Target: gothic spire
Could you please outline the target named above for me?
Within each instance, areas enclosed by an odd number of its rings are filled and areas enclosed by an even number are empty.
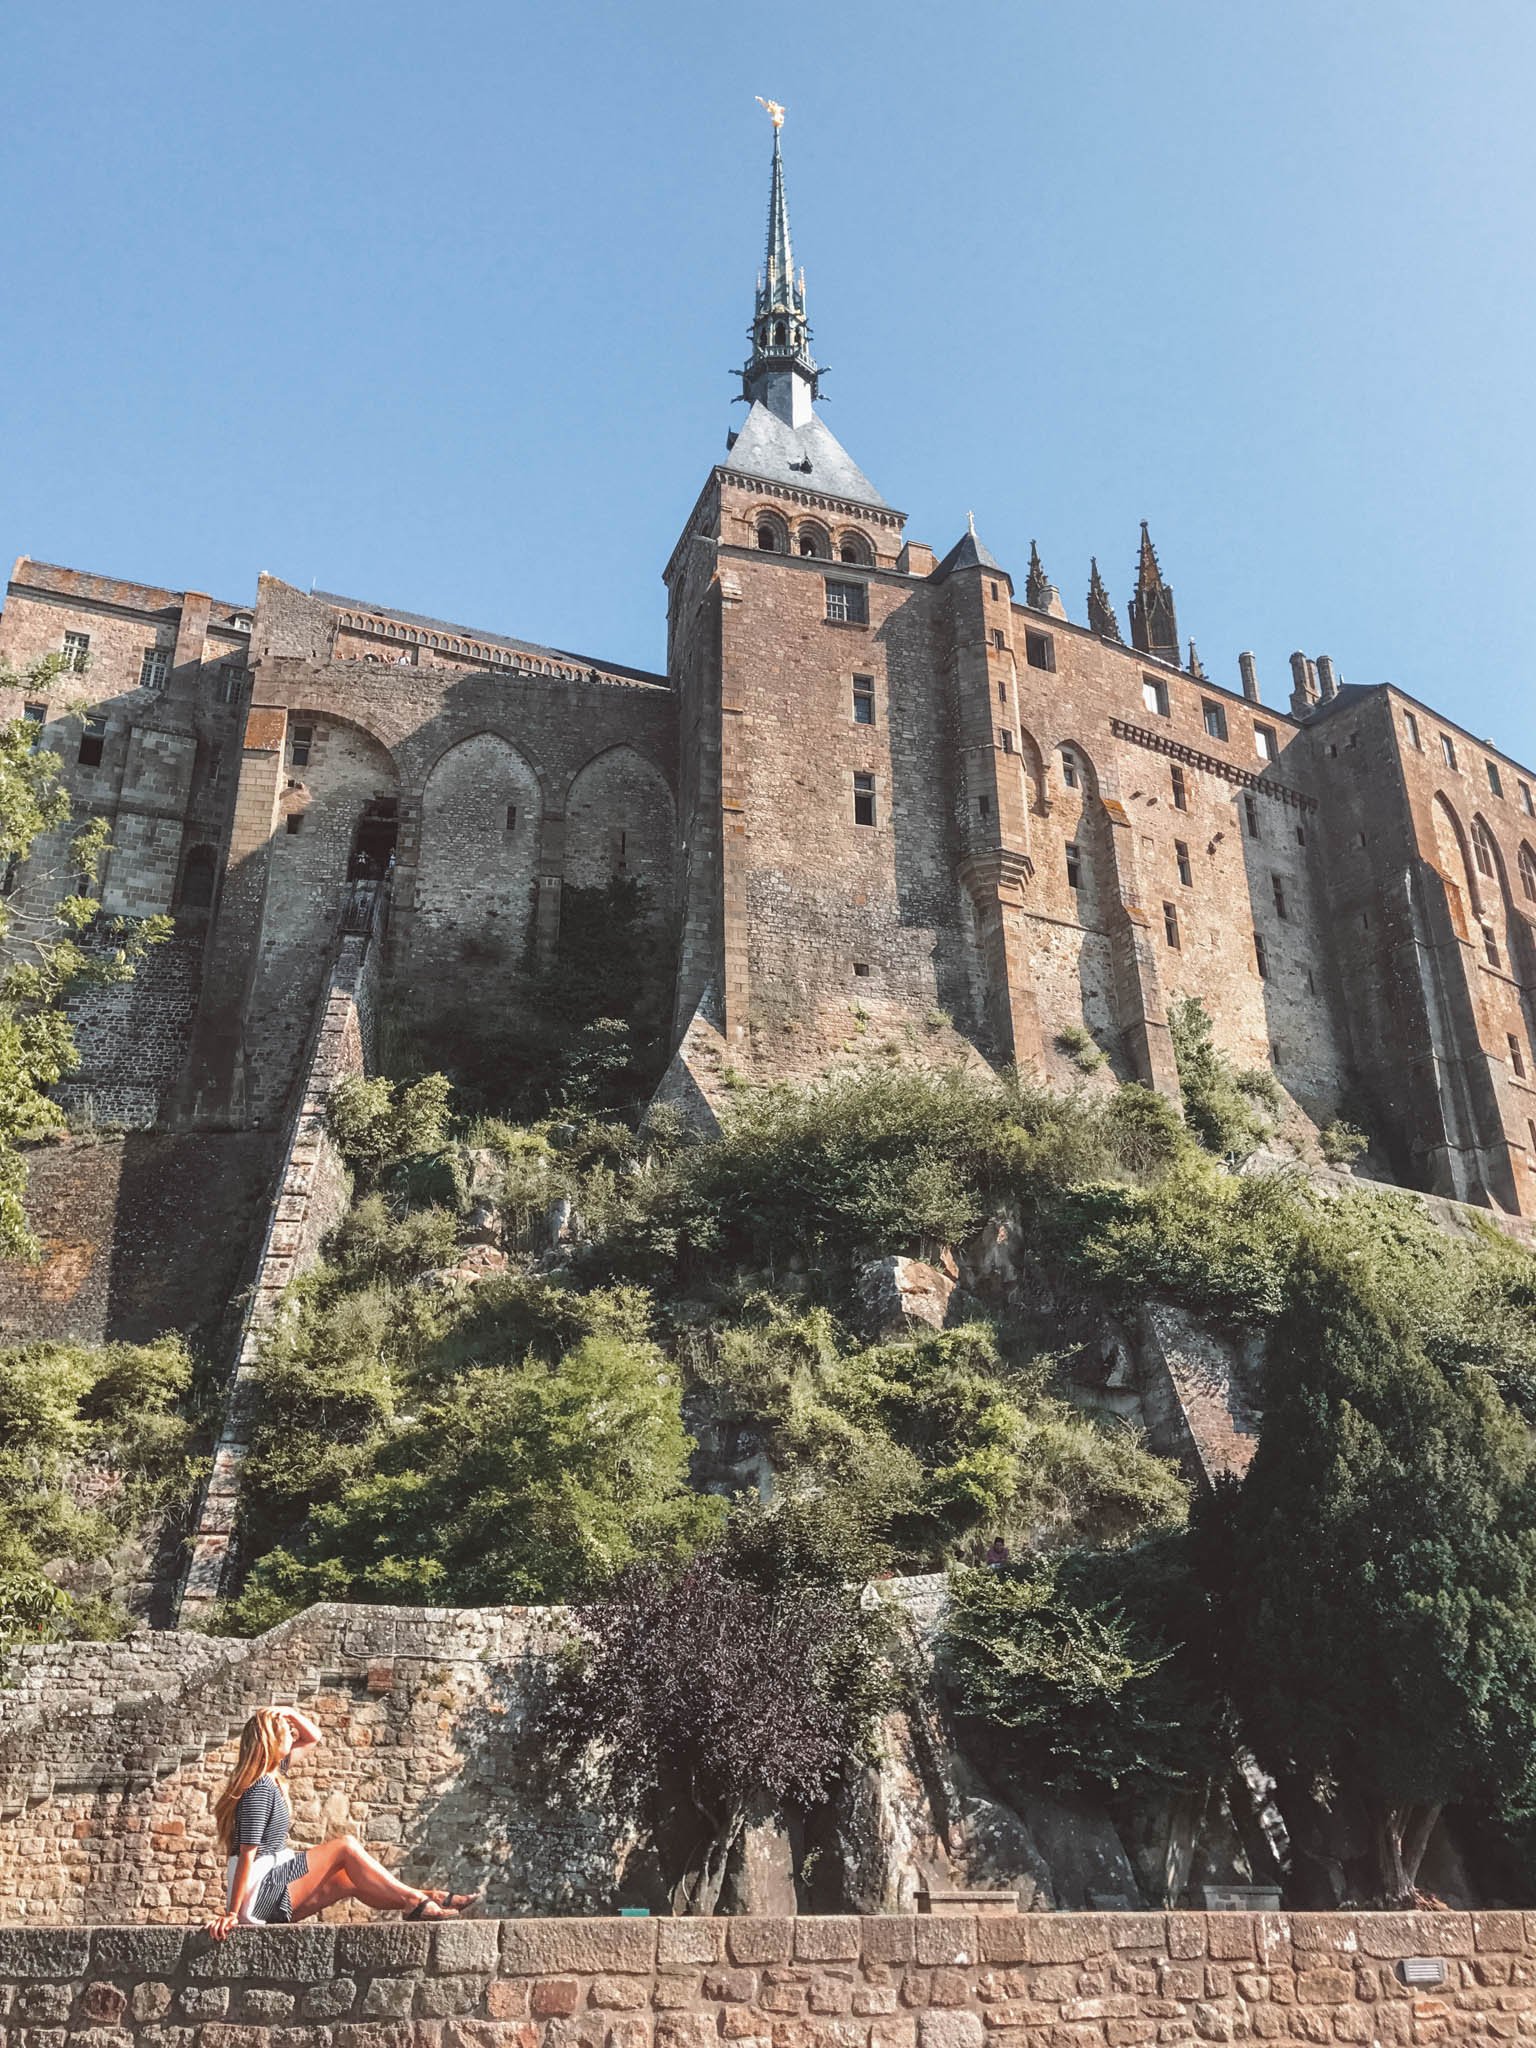
[[[1033,609],[1045,610],[1049,608],[1053,588],[1044,570],[1036,543],[1032,538],[1026,584],[1026,604]]]
[[[1206,674],[1197,651],[1195,643],[1192,639],[1189,643],[1189,654],[1187,668],[1190,675],[1196,679],[1207,680]]]
[[[1146,521],[1142,521],[1136,588],[1130,607],[1132,643],[1140,651],[1179,663],[1180,645],[1171,587],[1164,580]]]
[[[811,417],[811,405],[818,394],[818,368],[810,350],[811,331],[806,317],[804,273],[795,274],[780,135],[785,110],[774,101],[761,101],[773,121],[774,135],[765,262],[758,281],[753,325],[749,331],[753,351],[742,372],[743,396],[749,403],[760,402],[791,426],[801,426]]]
[[[1096,559],[1092,557],[1088,601],[1088,621],[1091,630],[1106,639],[1118,642],[1123,641],[1113,605],[1103,584]]]

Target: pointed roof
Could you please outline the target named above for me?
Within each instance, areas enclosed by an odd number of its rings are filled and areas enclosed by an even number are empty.
[[[1033,608],[1043,610],[1049,606],[1053,588],[1045,571],[1036,543],[1032,538],[1030,545],[1030,557],[1026,585],[1026,603]]]
[[[760,311],[784,309],[804,313],[803,279],[796,290],[789,216],[783,168],[780,127],[775,123],[767,235],[764,270],[758,301]]]
[[[1143,519],[1140,523],[1140,544],[1138,564],[1138,589],[1144,592],[1165,587],[1155,548],[1150,538],[1148,522]]]
[[[1123,640],[1113,606],[1103,583],[1095,557],[1091,559],[1091,571],[1088,595],[1088,618],[1090,629],[1104,638],[1119,642]]]
[[[1002,574],[1006,573],[977,535],[973,516],[968,516],[968,530],[931,573],[933,580],[942,580],[957,570],[977,567]]]
[[[784,487],[806,490],[879,508],[887,504],[815,412],[800,426],[792,426],[760,401],[754,403],[723,464],[725,470],[770,480]]]
[[[1147,521],[1142,520],[1136,587],[1130,605],[1132,643],[1140,651],[1160,656],[1177,663],[1181,653],[1173,593],[1162,574],[1155,549],[1150,538]]]

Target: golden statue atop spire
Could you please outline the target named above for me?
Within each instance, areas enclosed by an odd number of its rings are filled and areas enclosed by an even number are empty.
[[[775,130],[782,129],[786,112],[786,108],[782,104],[770,99],[766,99],[761,96],[754,96],[769,115]]]

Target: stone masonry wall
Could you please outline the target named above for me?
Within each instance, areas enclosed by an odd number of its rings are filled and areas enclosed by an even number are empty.
[[[584,1919],[297,1927],[244,1931],[216,1946],[199,1930],[136,1927],[0,1932],[0,2045],[12,2048],[63,2048],[67,2040],[111,2048],[346,2048],[708,2048],[731,2041],[757,2048],[1128,2048],[1193,2040],[1405,2044],[1526,2040],[1536,2028],[1536,1922],[1530,1914],[942,1914],[880,1918]],[[1444,1983],[1424,1988],[1402,1981],[1409,1958],[1440,1962]]]

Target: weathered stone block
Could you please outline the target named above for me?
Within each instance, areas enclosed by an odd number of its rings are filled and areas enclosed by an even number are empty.
[[[964,2011],[929,2012],[923,2013],[918,2022],[918,2040],[921,2048],[983,2048],[985,2032],[980,2016]]]
[[[508,1974],[534,1976],[556,1975],[565,1972],[649,1973],[656,1958],[656,1923],[648,1919],[577,1919],[562,1921],[506,1921],[501,1926],[501,1966]],[[448,1932],[487,1931],[494,1923],[448,1923],[438,1929],[439,1939]]]
[[[483,2008],[488,1979],[480,1974],[440,1974],[416,1979],[415,2012],[418,2017],[426,2020],[477,2015]]]
[[[727,1928],[727,1950],[733,1964],[749,1966],[787,1962],[791,1957],[795,1922],[787,1918],[762,1918],[743,1917],[730,1919]]]
[[[1166,1916],[1166,1943],[1168,1957],[1180,1960],[1203,1958],[1207,1952],[1208,1916],[1191,1913],[1171,1913]]]
[[[974,1916],[957,1914],[936,1916],[919,1915],[915,1920],[915,1957],[920,1964],[929,1965],[973,1963],[977,1956],[977,1922]]]
[[[403,2018],[409,2016],[413,2007],[415,1984],[411,1976],[385,1977],[374,1978],[365,1986],[360,2002],[359,2010],[365,2017]]]
[[[860,1923],[856,1917],[803,1915],[793,1921],[794,1953],[797,1960],[811,1961],[853,1960],[860,1954]]]
[[[93,1930],[91,1941],[94,1967],[105,1974],[122,1975],[171,1976],[179,1968],[188,1936],[184,1928],[168,1927],[104,1927]]]
[[[593,1980],[588,1993],[588,2001],[595,2009],[631,2011],[644,2008],[647,2002],[646,1988],[643,1982],[636,1976],[621,1977],[601,1975]]]
[[[433,1967],[440,1972],[484,1971],[488,1973],[498,1968],[500,1952],[499,1930],[495,1922],[444,1921],[433,1925]]]
[[[537,2018],[550,2018],[574,2014],[580,2001],[581,1987],[575,1979],[541,1979],[533,1984],[530,1994],[530,2013]]]
[[[1479,1951],[1507,1952],[1521,1949],[1524,1945],[1524,1916],[1518,1912],[1494,1911],[1473,1914],[1474,1943]]]
[[[1255,1929],[1252,1917],[1245,1913],[1218,1913],[1208,1915],[1208,1955],[1215,1960],[1248,1960],[1255,1955]]]
[[[336,1977],[325,1982],[309,1986],[303,1993],[300,2002],[302,2011],[307,2018],[334,2019],[350,2013],[357,1997],[357,1987],[355,1981],[347,1977]]]
[[[861,1949],[865,1962],[883,1964],[909,1962],[915,1957],[915,1919],[910,1916],[873,1916],[862,1921],[861,1928]]]
[[[190,1938],[183,1968],[192,1979],[236,1979],[263,1978],[305,1984],[319,1982],[335,1976],[336,1929],[303,1923],[297,1926],[239,1929],[222,1943],[209,1942],[200,1950],[196,1937]]]
[[[1061,1915],[1043,1913],[1027,1916],[1032,1960],[1039,1963],[1065,1963],[1101,1957],[1107,1961],[1111,1945],[1105,1917],[1101,1915]]]
[[[336,1959],[338,1969],[351,1974],[380,1973],[426,1968],[434,1929],[426,1922],[378,1921],[360,1925],[339,1927],[336,1934]]]
[[[679,1918],[656,1922],[656,1960],[659,1965],[676,1964],[706,1964],[720,1959],[724,1952],[725,1923],[717,1919]]]
[[[1027,1921],[1023,1915],[981,1915],[976,1924],[977,1954],[982,1961],[999,1963],[1019,1963],[1029,1960],[1029,1935]]]
[[[1346,1971],[1333,1969],[1302,1970],[1298,1975],[1296,1990],[1298,2004],[1302,2006],[1348,2003],[1352,1998],[1354,1981],[1352,1975]]]
[[[58,1978],[82,1976],[88,1968],[90,1937],[85,1931],[69,1931],[50,1928],[28,1929],[0,1927],[0,1978]]]

